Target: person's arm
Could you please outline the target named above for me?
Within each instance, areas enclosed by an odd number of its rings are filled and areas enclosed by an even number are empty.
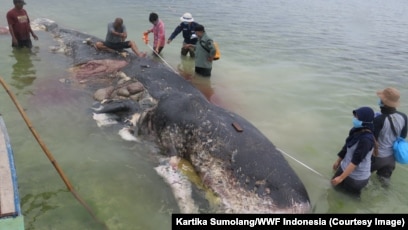
[[[344,145],[337,155],[338,157],[338,159],[334,162],[333,166],[333,170],[337,170],[340,164],[341,160],[345,157],[346,151],[346,145]]]
[[[405,122],[402,131],[401,129],[401,133],[400,136],[405,139],[407,136],[407,120],[408,120],[406,115],[405,114],[401,114],[403,117]]]
[[[338,168],[343,158],[339,157],[337,159],[333,164],[333,166],[332,166],[334,171],[336,171]]]
[[[38,40],[38,37],[37,36],[33,31],[31,27],[30,21],[28,16],[26,12],[26,14],[28,22],[29,31],[32,36],[35,40]]]
[[[345,170],[344,169],[343,173],[336,177],[331,180],[332,185],[337,186],[339,184],[353,172],[357,166],[352,163],[349,163]]]
[[[182,30],[182,28],[181,24],[177,26],[167,41],[168,45]]]
[[[121,35],[122,39],[122,41],[125,41],[127,37],[127,33],[126,26],[124,25],[122,25],[122,31],[123,31]]]
[[[162,42],[161,40],[163,39],[161,39],[164,35],[165,37],[165,31],[164,26],[161,22],[158,26],[158,37],[157,35],[158,39],[157,37],[158,40],[156,46],[156,52],[158,52],[160,47],[163,46],[165,45],[160,43]]]
[[[9,31],[12,37],[12,44],[14,45],[18,45],[18,42],[13,29],[13,25],[16,23],[12,15],[10,14],[12,13],[8,13],[7,15],[7,19],[8,23]]]
[[[371,139],[367,137],[361,137],[359,141],[357,146],[353,154],[351,161],[354,165],[359,165],[366,157],[374,147],[374,139],[375,138]]]
[[[343,159],[345,156],[347,149],[347,147],[345,143],[342,148],[337,154],[337,156]]]
[[[127,33],[125,32],[124,32],[120,35],[122,39],[122,41],[125,41],[127,37]]]
[[[30,28],[31,34],[34,39],[37,40],[38,40],[38,38],[36,34],[35,34],[31,28],[30,26]]]
[[[210,51],[209,54],[208,61],[211,61],[209,62],[213,61],[216,51],[214,46],[213,44],[213,40],[209,40],[208,43],[208,47]]]
[[[116,31],[112,23],[109,23],[108,25],[108,29],[109,31],[112,35],[121,37],[123,41],[125,40],[127,36],[126,29],[127,28],[123,27],[124,28],[122,33]]]
[[[380,115],[376,117],[375,117],[373,122],[374,126],[374,136],[377,140],[379,136],[379,134],[380,132],[383,127],[384,122],[385,118],[385,115]]]
[[[17,45],[18,42],[15,36],[13,28],[11,24],[9,24],[9,31],[12,37],[12,41],[13,45]]]
[[[342,182],[345,178],[349,176],[361,162],[362,161],[366,158],[367,154],[374,148],[374,144],[373,140],[368,139],[370,138],[363,137],[362,139],[361,137],[356,148],[353,154],[351,161],[342,174],[332,180],[332,184],[335,186]]]

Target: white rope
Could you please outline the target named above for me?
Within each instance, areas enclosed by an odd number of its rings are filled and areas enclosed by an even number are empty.
[[[284,154],[292,159],[306,168],[318,175],[324,178],[327,178],[324,176],[320,173],[308,166],[302,162],[298,160],[282,150],[278,148],[277,149]]]
[[[174,70],[174,68],[170,66],[170,64],[165,61],[160,55],[161,54],[158,54],[149,44],[145,44],[162,60],[174,73],[179,74],[178,72]]]
[[[308,166],[299,160],[298,160],[282,150],[278,148],[277,148],[279,151],[287,156],[298,163],[311,171],[316,174],[324,178],[327,178],[324,176],[320,173]],[[408,168],[400,164],[396,164],[396,167],[405,171],[408,171]]]

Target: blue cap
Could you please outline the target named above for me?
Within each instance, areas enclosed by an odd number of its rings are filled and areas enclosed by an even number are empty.
[[[368,107],[361,107],[353,111],[353,113],[357,118],[358,120],[362,121],[362,126],[365,127],[372,129],[373,129],[373,122],[375,114],[372,108]]]

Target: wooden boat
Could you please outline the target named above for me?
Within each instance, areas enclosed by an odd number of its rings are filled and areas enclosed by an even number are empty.
[[[13,152],[8,134],[2,115],[0,113],[0,230],[24,230],[24,219],[21,210],[17,179],[16,170],[14,162]]]

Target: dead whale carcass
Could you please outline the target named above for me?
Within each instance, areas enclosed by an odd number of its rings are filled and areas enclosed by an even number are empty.
[[[310,201],[305,187],[281,153],[260,131],[244,118],[232,112],[209,103],[201,93],[189,83],[163,65],[146,58],[141,59],[132,55],[126,57],[127,65],[118,67],[117,72],[123,73],[128,78],[120,81],[110,66],[102,67],[98,64],[108,65],[112,62],[102,60],[123,60],[124,56],[96,51],[89,43],[100,40],[94,37],[72,30],[54,29],[54,31],[70,51],[66,53],[72,56],[74,65],[87,65],[86,72],[91,74],[98,73],[108,70],[113,77],[107,77],[103,83],[97,81],[101,78],[86,83],[88,88],[93,89],[114,86],[112,90],[117,92],[130,81],[143,85],[144,93],[139,98],[131,98],[109,92],[105,96],[107,100],[114,103],[100,103],[95,112],[113,114],[118,121],[131,126],[128,130],[142,137],[154,135],[167,156],[185,159],[190,163],[199,177],[204,188],[212,191],[219,199],[217,212],[238,213],[302,213],[310,211]],[[151,103],[147,107],[143,104],[148,98]],[[97,66],[98,70],[93,72],[92,66]],[[95,60],[99,60],[97,65],[91,65]],[[80,77],[84,77],[82,71]]]

